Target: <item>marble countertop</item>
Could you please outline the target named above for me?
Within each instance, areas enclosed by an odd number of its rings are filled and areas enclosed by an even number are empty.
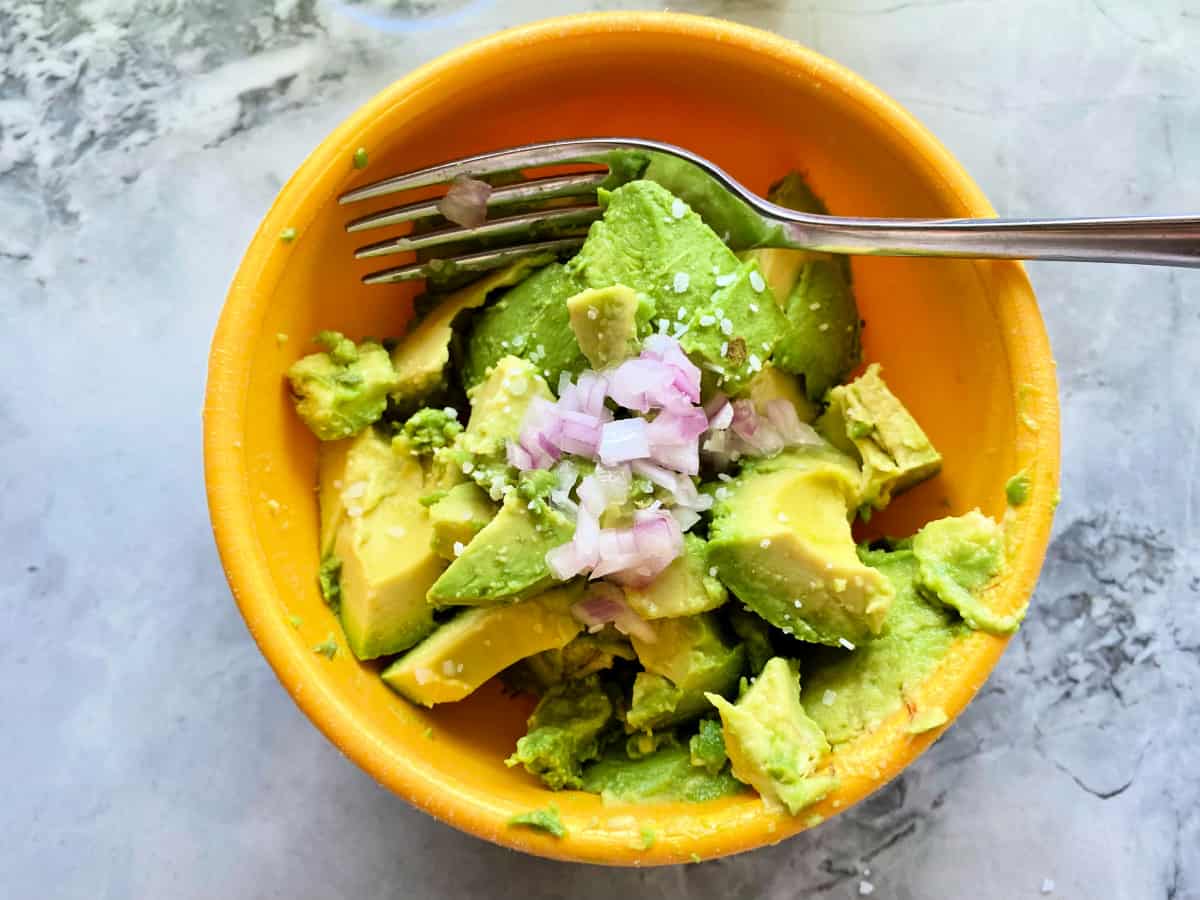
[[[11,0],[0,7],[0,709],[4,709],[0,874],[5,896],[70,898],[317,897],[609,898],[619,896],[718,898],[873,897],[907,900],[947,897],[1200,898],[1200,583],[1199,408],[1191,393],[1200,359],[1200,272],[1057,264],[1030,265],[1058,359],[1063,408],[1063,501],[1031,617],[982,693],[940,743],[885,790],[825,826],[769,849],[702,865],[647,871],[604,870],[535,860],[474,840],[409,808],[344,759],[294,707],[255,648],[230,598],[210,536],[201,478],[200,415],[207,346],[231,273],[262,212],[305,153],[354,106],[405,71],[465,39],[549,13],[627,4],[501,0],[453,27],[380,35],[315,0],[97,0],[57,3]],[[908,106],[959,156],[1000,210],[1011,215],[1182,212],[1200,209],[1199,15],[1189,0],[776,0],[693,0],[670,5],[778,30],[851,66]]]

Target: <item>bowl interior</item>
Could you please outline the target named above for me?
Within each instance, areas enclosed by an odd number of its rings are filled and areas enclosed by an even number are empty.
[[[385,92],[332,135],[285,188],[240,269],[215,342],[206,419],[206,451],[215,528],[232,584],[251,629],[287,687],[323,730],[373,776],[453,825],[531,852],[607,863],[664,862],[717,855],[775,841],[847,806],[892,776],[935,737],[906,735],[898,719],[839,752],[842,789],[799,819],[767,813],[754,795],[704,805],[612,806],[584,793],[550,794],[522,771],[504,765],[532,704],[490,685],[465,702],[427,711],[410,707],[377,679],[378,665],[356,663],[344,648],[330,661],[310,649],[339,628],[317,594],[316,442],[291,410],[282,374],[320,328],[335,328],[356,336],[401,334],[410,311],[413,287],[363,287],[358,276],[376,266],[351,261],[352,249],[365,239],[343,233],[348,213],[334,198],[352,185],[474,152],[544,139],[627,134],[676,143],[709,157],[757,192],[791,168],[801,168],[834,212],[870,216],[956,216],[989,213],[986,203],[938,146],[868,87],[822,58],[761,33],[723,23],[672,16],[602,16],[548,23],[490,39],[436,62]],[[873,533],[908,534],[927,520],[977,507],[996,517],[1005,515],[1004,481],[1023,466],[1034,472],[1033,502],[1010,513],[1013,568],[991,601],[1002,610],[1025,602],[1041,563],[1057,476],[1057,412],[1049,353],[1031,291],[1019,265],[1004,263],[858,258],[852,265],[868,360],[881,362],[887,378],[945,456],[944,474],[900,498],[870,525]],[[920,692],[956,715],[986,677],[1005,642],[980,634],[962,641]],[[510,814],[555,801],[571,834],[563,841],[504,825]],[[358,146],[369,149],[370,166],[360,173],[350,163]],[[290,245],[277,240],[280,228],[295,227],[300,236]],[[649,825],[658,839],[645,851],[639,835]]]

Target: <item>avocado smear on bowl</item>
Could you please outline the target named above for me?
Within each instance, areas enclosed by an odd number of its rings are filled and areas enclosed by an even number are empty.
[[[417,304],[424,313],[405,335],[380,342],[324,331],[315,340],[326,349],[297,360],[287,373],[297,412],[319,439],[320,587],[356,658],[384,660],[381,677],[405,701],[429,707],[462,699],[493,677],[539,700],[507,762],[554,790],[583,790],[615,802],[702,801],[753,789],[768,806],[797,815],[838,786],[838,748],[906,709],[910,735],[938,729],[948,720],[941,708],[915,708],[908,698],[959,638],[973,630],[1011,634],[1022,616],[995,614],[987,599],[1006,562],[1003,527],[977,511],[928,523],[914,536],[856,545],[851,528],[940,470],[941,456],[874,364],[862,371],[859,315],[846,259],[795,251],[730,249],[721,227],[690,206],[685,173],[647,173],[599,195],[604,213],[573,258],[525,260]],[[819,212],[825,207],[796,172],[772,189],[774,202]],[[553,805],[512,823],[563,834]]]

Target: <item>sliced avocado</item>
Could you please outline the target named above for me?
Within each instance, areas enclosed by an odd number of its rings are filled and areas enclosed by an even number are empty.
[[[444,386],[446,369],[450,360],[450,349],[455,321],[465,310],[482,306],[492,292],[524,281],[531,271],[546,261],[542,257],[530,257],[488,275],[444,297],[431,310],[399,343],[392,352],[391,358],[397,377],[397,384],[392,393],[393,402],[403,408],[417,403]]]
[[[811,423],[816,420],[819,409],[817,404],[809,400],[804,392],[801,380],[796,376],[785,372],[772,364],[768,364],[749,381],[745,384],[737,396],[750,399],[759,415],[766,415],[767,405],[775,400],[781,399],[788,401],[796,411],[801,422]]]
[[[693,615],[720,607],[728,600],[728,593],[719,580],[708,572],[707,545],[702,538],[689,533],[684,536],[684,553],[676,559],[646,587],[626,587],[625,592],[626,603],[643,619],[673,618]]]
[[[861,322],[852,291],[839,263],[832,259],[809,259],[803,264],[798,281],[784,302],[783,309],[787,322],[774,354],[774,361],[782,369],[804,377],[807,396],[817,403],[861,361]]]
[[[441,572],[445,564],[431,549],[432,532],[427,510],[418,501],[424,485],[424,472],[418,460],[406,452],[393,452],[393,446],[373,435],[352,446],[347,456],[347,471],[368,459],[376,461],[380,471],[374,489],[370,480],[352,482],[341,491],[347,509],[334,544],[334,553],[340,562],[340,616],[349,647],[358,659],[370,659],[408,649],[433,629],[432,607],[425,601],[425,592]],[[373,494],[379,497],[369,508],[351,505],[373,499]]]
[[[637,656],[627,638],[610,625],[598,632],[581,634],[561,649],[548,650],[530,657],[523,661],[519,667],[524,670],[521,674],[538,692],[564,681],[580,679],[592,674],[612,668],[616,659],[634,660]]]
[[[505,761],[508,766],[522,765],[554,790],[582,787],[582,765],[600,756],[601,747],[600,736],[613,717],[614,707],[609,695],[596,676],[592,675],[584,680],[565,682],[550,688],[542,698],[527,722],[528,733],[517,741],[516,752]]]
[[[837,645],[845,640],[858,645],[879,632],[895,591],[885,576],[860,562],[850,530],[849,515],[856,502],[860,472],[851,459],[831,447],[801,447],[746,467],[727,487],[725,497],[716,501],[710,532],[709,561],[718,568],[718,576],[740,600],[774,626],[804,641]]]
[[[400,382],[385,349],[376,341],[364,341],[358,345],[337,332],[324,331],[315,340],[327,347],[327,351],[306,356],[292,364],[287,373],[298,414],[318,438],[325,441],[342,439],[355,435],[380,418],[385,410],[388,395]]]
[[[654,639],[635,636],[631,638],[634,649],[645,669],[635,679],[631,706],[627,714],[627,725],[634,730],[656,729],[681,722],[700,714],[708,708],[704,698],[705,692],[729,693],[733,690],[742,671],[745,660],[743,647],[729,643],[722,634],[719,623],[713,614],[706,613],[682,618],[662,619],[648,623]]]
[[[941,457],[915,420],[882,380],[880,365],[872,363],[863,374],[849,384],[833,388],[828,395],[828,408],[816,425],[822,434],[836,446],[860,460],[862,469],[861,503],[879,510],[885,507],[893,495],[937,473],[941,466]]]
[[[635,802],[642,803],[675,801],[704,802],[741,793],[745,788],[726,770],[713,775],[701,767],[692,765],[688,748],[681,746],[669,746],[632,761],[620,747],[610,750],[598,761],[586,767],[583,774],[582,790],[601,795],[606,802]]]
[[[715,381],[720,374],[734,386],[753,375],[753,355],[760,365],[768,359],[784,322],[755,266],[741,264],[719,237],[682,201],[653,181],[634,181],[611,192],[600,192],[605,217],[592,225],[587,241],[567,266],[586,287],[604,288],[622,284],[652,299],[656,317],[666,320],[690,357]]]
[[[654,157],[641,177],[659,184],[694,210],[721,239],[724,244],[737,249],[754,246],[764,242],[770,237],[773,227],[765,224],[762,217],[699,167],[681,158],[659,154]]]
[[[462,449],[477,456],[504,457],[506,441],[518,438],[527,411],[535,397],[553,402],[554,398],[544,378],[530,362],[513,355],[506,355],[497,362],[485,379],[470,389],[468,395],[471,405],[471,412],[467,428],[461,442]]]
[[[432,545],[435,553],[447,560],[453,561],[471,541],[494,517],[498,508],[483,490],[473,483],[464,483],[452,487],[443,498],[429,507],[429,516],[433,534]]]
[[[500,510],[431,586],[426,596],[434,606],[483,606],[513,601],[533,595],[550,586],[553,580],[545,560],[548,551],[570,540],[573,533],[573,524],[556,511],[546,508],[539,515],[529,509],[525,500],[514,491],[506,497]]]
[[[503,295],[500,299],[476,316],[467,340],[462,372],[464,384],[469,389],[483,381],[491,369],[506,356],[513,355],[528,361],[553,384],[562,372],[574,374],[588,367],[570,328],[566,300],[585,287],[562,265],[554,262],[538,271]]]
[[[1001,573],[1005,559],[1004,533],[997,523],[976,509],[962,516],[945,518],[928,523],[912,538],[912,550],[917,562],[917,582],[921,590],[947,606],[956,609],[970,627],[995,634],[1006,635],[1016,631],[1024,617],[1025,606],[1015,613],[1006,615],[994,612],[985,601],[988,589]]]
[[[320,442],[318,449],[318,501],[320,516],[319,541],[322,558],[332,552],[338,529],[344,518],[345,504],[341,497],[346,484],[345,474],[348,451],[354,440]]]
[[[793,815],[820,799],[836,787],[837,781],[833,776],[814,774],[818,764],[830,747],[820,728],[805,712],[800,700],[799,675],[787,660],[776,656],[768,662],[759,676],[734,704],[714,693],[708,697],[721,714],[725,746],[736,778],[756,789],[765,801],[781,804]]]
[[[499,672],[521,659],[546,650],[564,646],[582,629],[568,609],[580,596],[580,588],[568,586],[543,593],[537,597],[509,605],[466,610],[441,626],[425,640],[389,666],[381,675],[388,685],[411,701],[427,706],[461,700]]]
[[[917,562],[912,550],[877,551],[859,550],[864,562],[883,573],[892,582],[896,595],[878,637],[849,653],[840,648],[823,649],[805,658],[805,677],[801,700],[809,716],[817,723],[834,747],[874,728],[887,717],[911,702],[909,698],[935,667],[958,636],[966,634],[966,628],[938,604],[923,597],[916,586]]]
[[[617,364],[638,353],[639,335],[646,330],[654,309],[654,302],[630,288],[620,284],[602,288],[589,288],[567,299],[570,324],[580,348],[593,369],[601,370]]]

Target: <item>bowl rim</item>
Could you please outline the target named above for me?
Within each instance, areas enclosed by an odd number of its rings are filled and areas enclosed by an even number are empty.
[[[256,328],[268,305],[256,285],[277,280],[286,263],[286,255],[276,252],[281,228],[293,224],[292,212],[341,189],[345,147],[364,126],[405,95],[479,58],[552,39],[638,31],[730,45],[741,51],[765,55],[793,71],[809,73],[888,124],[927,165],[930,174],[974,216],[995,216],[990,203],[947,149],[895,101],[847,68],[802,45],[757,28],[697,15],[666,12],[605,12],[556,17],[522,25],[472,41],[426,63],[372,97],[322,140],[285,184],[259,226],[233,278],[211,344],[203,417],[205,483],[213,531],[230,588],[255,642],[294,701],[324,735],[372,777],[415,806],[458,829],[511,848],[559,859],[618,865],[667,863],[689,859],[686,848],[659,845],[640,854],[615,841],[584,840],[571,833],[562,840],[505,827],[504,810],[448,786],[420,766],[403,767],[390,764],[383,745],[357,720],[352,707],[327,689],[305,689],[305,660],[284,619],[270,611],[277,592],[254,523],[245,452],[240,445],[246,419],[246,388],[254,350],[242,337]],[[1032,388],[1025,411],[1038,419],[1033,475],[1035,489],[1023,527],[1023,538],[1011,556],[1007,593],[1029,599],[1036,583],[1049,539],[1059,475],[1059,414],[1053,362],[1046,332],[1025,270],[1019,262],[990,263],[1017,289],[1027,291],[1031,301],[1002,309],[1004,342],[1010,354],[1020,344],[1030,369],[1023,374]],[[976,633],[968,661],[969,675],[940,693],[952,721],[985,682],[1009,640]],[[742,816],[704,858],[713,858],[772,844],[815,823],[810,819],[778,830],[773,816]],[[847,795],[843,810],[883,785],[911,763],[942,732],[940,728],[909,742]]]

